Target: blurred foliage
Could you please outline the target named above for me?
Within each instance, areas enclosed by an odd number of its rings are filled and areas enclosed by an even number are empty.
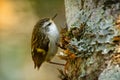
[[[57,76],[55,76],[57,72],[55,72],[55,69],[57,68],[53,68],[53,64],[50,68],[50,65],[45,66],[38,71],[34,70],[34,67],[31,56],[30,47],[32,28],[33,30],[34,25],[39,18],[40,17],[52,16],[56,13],[63,14],[64,9],[64,5],[63,0],[0,0],[0,80],[41,80],[48,80],[48,78],[52,80],[56,80]],[[57,21],[60,25],[62,20],[63,22],[63,15],[60,15],[60,19],[59,17]],[[53,74],[50,74],[51,73]],[[48,77],[45,77],[46,76]]]
[[[63,5],[63,2],[64,0],[27,0],[30,1],[31,4],[34,11],[39,16],[41,16],[41,15],[49,15],[49,14],[53,14],[54,15],[55,13],[58,13],[60,11],[60,9],[63,9],[64,8],[64,6],[61,6],[61,3]],[[54,13],[54,14],[53,13]],[[51,16],[51,15],[50,16]]]

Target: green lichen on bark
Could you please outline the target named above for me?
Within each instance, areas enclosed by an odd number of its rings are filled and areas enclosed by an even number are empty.
[[[88,10],[81,10],[80,13],[78,13],[80,17],[78,18],[78,22],[77,20],[72,26],[71,24],[71,29],[75,27],[79,28],[80,26],[81,28],[80,24],[85,24],[84,27],[84,32],[83,30],[81,37],[80,35],[79,40],[77,39],[73,36],[73,38],[71,40],[70,44],[76,46],[78,49],[78,53],[77,53],[80,57],[81,53],[83,57],[83,53],[86,56],[93,54],[91,53],[96,53],[101,52],[102,54],[106,54],[110,52],[114,52],[115,48],[116,45],[113,42],[113,38],[116,36],[120,35],[118,30],[115,27],[115,23],[114,19],[111,15],[107,16],[109,15],[101,8],[98,8],[90,11]],[[87,16],[91,15],[91,17],[89,17]],[[81,33],[82,32],[78,33],[81,34]]]
[[[73,60],[68,59],[66,64],[70,63],[67,66],[67,70],[64,72],[61,71],[62,75],[62,80],[98,80],[98,78],[100,74],[108,65],[111,59],[111,55],[114,54],[116,54],[116,48],[120,45],[114,42],[114,38],[117,36],[120,36],[120,29],[117,29],[116,26],[115,21],[116,23],[116,18],[120,14],[115,11],[120,10],[120,2],[116,3],[109,3],[109,5],[105,4],[109,2],[108,0],[74,0],[76,1],[69,0],[65,0],[66,4],[66,15],[68,26],[68,31],[65,33],[69,34],[65,36],[70,37],[69,43],[67,45],[67,49],[76,55],[76,58]],[[72,9],[69,8],[73,7],[72,8]],[[75,72],[75,70],[76,71],[76,75]],[[111,0],[109,1],[111,2]],[[75,8],[75,12],[74,10]],[[120,61],[119,59],[118,61]],[[116,14],[113,14],[114,13]],[[73,62],[75,63],[72,63]],[[77,69],[77,72],[76,70]]]
[[[98,79],[99,80],[119,80],[120,78],[120,68],[117,64],[117,66],[112,66],[105,69],[100,75]],[[114,74],[113,75],[113,73],[114,73]]]

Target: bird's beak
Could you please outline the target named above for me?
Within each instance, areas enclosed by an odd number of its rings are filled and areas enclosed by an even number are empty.
[[[57,17],[57,13],[52,17],[52,21],[53,20]]]

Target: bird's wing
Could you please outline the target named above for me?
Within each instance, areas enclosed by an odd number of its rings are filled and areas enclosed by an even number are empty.
[[[43,62],[44,62],[48,49],[49,42],[49,38],[47,37],[48,36],[43,33],[39,31],[38,32],[34,30],[33,31],[31,43],[31,47],[32,51],[31,50],[33,60],[35,65],[35,69],[37,67],[38,69]]]

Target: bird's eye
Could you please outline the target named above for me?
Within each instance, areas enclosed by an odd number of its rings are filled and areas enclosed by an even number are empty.
[[[49,26],[52,24],[50,23],[48,24],[46,25]]]

